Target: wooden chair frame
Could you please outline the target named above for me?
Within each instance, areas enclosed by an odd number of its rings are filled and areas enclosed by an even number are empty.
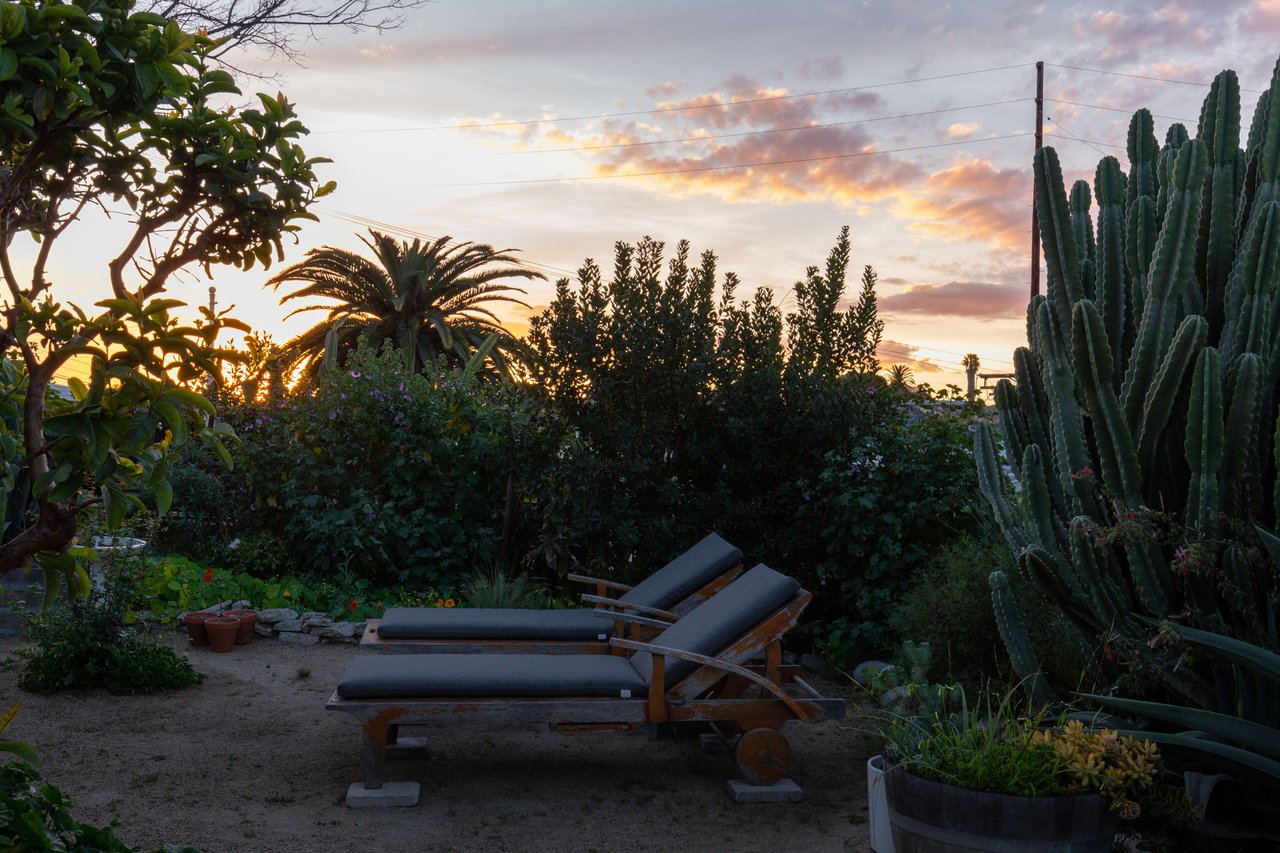
[[[792,628],[812,596],[800,589],[789,602],[712,657],[629,639],[613,639],[609,645],[623,653],[646,651],[652,655],[651,685],[664,685],[668,659],[696,662],[699,667],[666,691],[652,690],[647,698],[577,697],[536,698],[518,697],[469,697],[344,699],[335,690],[325,708],[350,714],[361,723],[361,760],[366,790],[382,788],[387,745],[395,743],[401,726],[461,720],[494,726],[546,723],[561,731],[588,730],[626,730],[642,725],[696,720],[715,724],[717,731],[730,735],[747,733],[738,744],[738,764],[749,781],[764,785],[783,777],[790,764],[790,749],[778,731],[786,722],[843,718],[845,700],[823,697],[801,677],[799,666],[781,664],[781,637]],[[760,751],[761,736],[754,741],[756,747],[744,755],[743,742],[760,734],[770,748]],[[747,663],[763,650],[764,664]],[[759,688],[760,696],[747,697],[751,688]]]
[[[702,586],[678,603],[669,611],[623,602],[607,593],[624,594],[632,589],[628,584],[576,574],[567,574],[567,580],[594,586],[595,592],[581,596],[584,603],[595,605],[601,619],[613,622],[612,636],[644,640],[655,635],[655,625],[632,618],[636,615],[671,624],[721,590],[742,573],[743,565],[739,563]],[[393,639],[378,637],[379,620],[369,620],[360,642],[362,648],[381,653],[453,653],[474,654],[495,653],[554,654],[621,654],[623,650],[611,648],[608,639],[584,640],[484,639],[437,639],[415,638]],[[608,633],[608,627],[602,620],[601,635]]]

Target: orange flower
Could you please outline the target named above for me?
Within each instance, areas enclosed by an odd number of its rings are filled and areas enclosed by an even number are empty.
[[[284,590],[283,593],[283,597],[286,598],[290,598],[291,594],[288,590]]]
[[[437,607],[441,607],[445,606],[445,603],[443,599],[437,599],[435,606]]]
[[[450,598],[443,603],[446,608],[452,608],[456,606],[456,603],[454,599]]]

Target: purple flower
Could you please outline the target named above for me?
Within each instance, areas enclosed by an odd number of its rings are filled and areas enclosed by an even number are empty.
[[[358,371],[353,370],[350,375],[354,378],[360,378],[362,374]]]

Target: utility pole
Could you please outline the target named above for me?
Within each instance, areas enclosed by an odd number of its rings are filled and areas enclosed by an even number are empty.
[[[212,316],[216,316],[216,287],[211,285],[208,289],[209,297],[209,309]],[[207,377],[206,384],[206,396],[212,399],[216,392],[217,388],[214,376],[211,374]]]
[[[1031,287],[1030,294],[1032,298],[1040,294],[1040,229],[1035,200],[1033,180],[1033,189],[1031,231]],[[1038,154],[1043,146],[1043,109],[1044,87],[1044,61],[1036,61],[1036,91],[1035,104],[1036,112],[1035,135],[1035,149]]]

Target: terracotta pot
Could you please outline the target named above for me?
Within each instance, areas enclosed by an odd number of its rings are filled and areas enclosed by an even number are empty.
[[[185,613],[184,618],[185,628],[193,646],[209,646],[209,641],[205,626],[207,620],[216,616],[215,613],[203,611]]]
[[[248,644],[254,636],[254,627],[257,620],[257,611],[250,609],[237,609],[225,611],[224,616],[238,618],[239,624],[235,644],[239,645]]]
[[[241,621],[235,617],[221,616],[206,619],[204,624],[212,651],[217,652],[229,652],[235,644],[237,634]]]

